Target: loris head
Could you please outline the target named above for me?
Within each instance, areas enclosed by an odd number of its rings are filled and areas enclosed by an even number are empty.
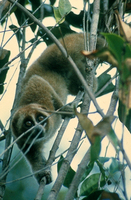
[[[38,104],[29,104],[18,109],[15,113],[12,120],[12,131],[14,135],[16,138],[18,137],[25,132],[27,132],[20,140],[18,143],[20,144],[22,141],[22,143],[26,141],[30,144],[35,137],[37,138],[36,141],[41,140],[47,141],[52,135],[54,125],[55,126],[55,120],[54,116],[47,118],[50,114],[46,112],[45,111],[45,107],[42,106]]]

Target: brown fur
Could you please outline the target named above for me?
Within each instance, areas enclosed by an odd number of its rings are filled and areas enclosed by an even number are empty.
[[[78,79],[74,71],[55,44],[53,44],[47,48],[35,62],[31,65],[27,71],[24,79],[22,85],[22,90],[21,95],[19,99],[19,104],[14,115],[12,119],[12,132],[16,138],[26,131],[32,128],[34,128],[21,138],[17,143],[19,148],[25,153],[28,149],[26,156],[30,163],[34,172],[41,169],[45,166],[46,161],[42,154],[42,145],[50,139],[54,134],[59,126],[61,122],[61,116],[54,114],[50,116],[50,113],[44,111],[49,110],[54,111],[58,109],[63,106],[66,102],[67,96],[69,94],[76,95],[78,91],[81,87],[81,84]],[[84,49],[84,43],[83,34],[70,34],[72,35],[67,35],[64,39],[68,54],[72,57],[78,67],[83,75],[84,77],[85,71],[85,59],[80,52]],[[38,181],[44,176],[44,170],[35,175]],[[42,131],[30,149],[28,150],[30,144],[32,143],[33,139],[39,132]],[[38,122],[47,117],[50,117],[40,124]],[[51,182],[47,179],[47,183]],[[59,41],[63,44],[62,40]]]

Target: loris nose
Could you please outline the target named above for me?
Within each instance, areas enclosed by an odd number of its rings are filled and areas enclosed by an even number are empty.
[[[36,125],[35,126],[33,132],[33,137],[36,137],[36,139],[39,138],[41,138],[45,136],[45,130],[42,125],[38,124]]]
[[[35,130],[38,134],[40,132],[42,131],[42,126],[40,125],[36,125]]]

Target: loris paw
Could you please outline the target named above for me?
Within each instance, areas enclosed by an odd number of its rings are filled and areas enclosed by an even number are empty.
[[[41,181],[44,176],[46,179],[46,184],[50,184],[52,182],[52,178],[50,170],[45,170],[36,174],[35,175],[36,178],[39,184],[40,184]]]
[[[74,110],[72,107],[73,106],[67,105],[63,107],[63,109],[62,107],[60,111],[64,112],[62,114],[62,118],[64,119],[66,117],[74,118],[75,117]]]

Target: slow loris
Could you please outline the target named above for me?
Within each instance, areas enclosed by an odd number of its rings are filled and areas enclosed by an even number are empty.
[[[54,111],[60,108],[66,103],[67,95],[69,94],[76,95],[80,88],[81,88],[81,84],[76,75],[74,71],[66,59],[55,44],[52,44],[45,50],[35,62],[31,65],[27,71],[22,83],[22,90],[19,100],[19,104],[17,108],[15,113],[12,118],[12,130],[13,134],[16,138],[20,136],[23,132],[29,131],[22,138],[17,141],[17,144],[24,154],[26,151],[26,157],[31,165],[33,172],[43,169],[46,163],[46,161],[42,153],[43,147],[45,143],[52,137],[58,128],[60,124],[62,119],[61,115],[56,114],[50,115],[51,113],[45,111],[48,110]],[[81,34],[71,34],[64,37],[64,40],[66,47],[68,53],[72,58],[83,75],[84,77],[85,71],[85,59],[80,52],[84,49],[84,40],[82,32]],[[39,183],[41,179],[44,175],[44,170],[34,175]],[[97,46],[101,45],[97,40]],[[46,180],[48,184],[51,180]],[[60,41],[63,45],[62,39]],[[33,143],[31,147],[28,146]],[[35,137],[37,137],[35,141],[34,140]],[[44,118],[46,120],[43,122]]]

